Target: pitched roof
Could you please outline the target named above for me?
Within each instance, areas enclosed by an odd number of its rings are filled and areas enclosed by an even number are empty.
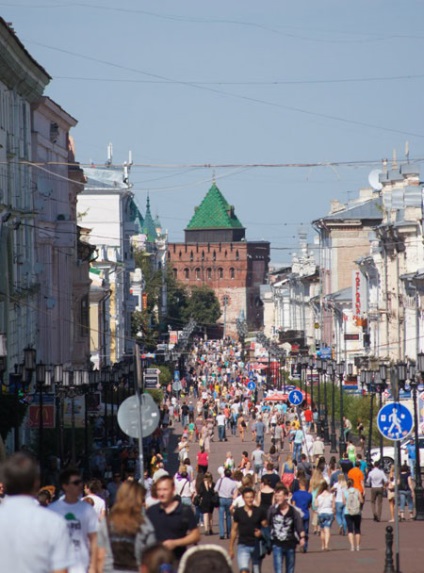
[[[158,237],[155,223],[151,214],[150,207],[150,201],[149,196],[147,196],[146,211],[142,228],[141,233],[145,234],[148,242],[154,242]]]
[[[244,229],[242,224],[234,213],[234,208],[228,203],[214,182],[199,207],[195,208],[195,213],[187,226],[187,230],[210,229]]]
[[[327,221],[361,220],[380,220],[383,218],[382,203],[381,197],[377,197],[369,200],[358,205],[354,205],[326,216],[321,219]]]

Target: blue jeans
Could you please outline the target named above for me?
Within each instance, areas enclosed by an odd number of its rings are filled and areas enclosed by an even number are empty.
[[[343,528],[343,532],[346,536],[347,531],[347,527],[346,520],[344,512],[345,507],[343,502],[336,502],[335,506],[336,514],[336,520],[339,526]]]
[[[410,490],[399,490],[399,500],[400,512],[404,512],[406,504],[407,506],[408,504],[408,508],[411,513],[413,510],[413,505],[412,494]]]
[[[220,498],[219,503],[219,535],[223,538],[226,534],[228,538],[230,535],[232,522],[231,519],[230,507],[232,503],[232,498]],[[226,522],[226,530],[225,532],[224,519],[224,515]]]
[[[295,548],[291,549],[286,549],[276,545],[273,545],[273,557],[274,573],[283,573],[283,564],[285,558],[286,564],[286,573],[294,573],[295,569]]]
[[[263,449],[264,445],[264,435],[257,435],[256,438],[256,443],[259,443],[261,445],[261,449]]]
[[[294,442],[293,458],[297,461],[299,461],[301,453],[302,447],[302,443],[298,443]]]
[[[218,425],[218,437],[220,441],[221,441],[225,439],[225,426],[223,425]]]
[[[260,567],[260,562],[259,553],[255,547],[256,546],[250,546],[239,544],[237,550],[237,560],[239,571],[250,571],[250,561],[252,562],[253,568],[253,573],[259,573]]]

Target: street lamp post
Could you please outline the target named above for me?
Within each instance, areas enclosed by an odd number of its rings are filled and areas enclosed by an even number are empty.
[[[330,445],[331,443],[330,453],[337,453],[337,443],[335,421],[335,388],[336,366],[333,360],[328,364],[327,371],[330,377],[332,385],[331,408],[332,409],[331,418],[331,430]]]
[[[344,361],[337,363],[337,373],[339,377],[340,391],[340,428],[339,449],[339,453],[342,458],[346,450],[346,446],[344,428],[344,401],[343,380],[345,368]]]
[[[380,364],[377,379],[375,386],[375,389],[379,396],[379,411],[382,407],[382,394],[386,391],[387,387],[387,368],[386,364]],[[382,463],[383,457],[383,436],[380,431],[379,441],[380,455],[380,459]]]
[[[416,454],[415,471],[415,520],[424,521],[424,493],[421,476],[421,465],[419,443],[419,422],[417,404],[417,399],[418,381],[417,376],[410,380],[413,396],[414,418],[415,456]],[[420,352],[417,357],[417,370],[419,371],[422,379],[424,372],[424,353]]]
[[[310,372],[311,379],[310,380],[310,401],[312,413],[314,408],[313,403],[313,375],[314,363],[314,359],[311,355],[309,358],[308,365]],[[306,386],[307,388],[307,384],[306,382]]]
[[[318,422],[318,426],[317,431],[318,435],[322,438],[321,410],[321,381],[322,365],[323,361],[320,357],[316,361],[316,369],[318,373],[317,397]]]
[[[367,461],[370,468],[372,461],[371,455],[372,443],[373,419],[373,412],[375,393],[375,388],[373,382],[373,372],[370,370],[364,370],[364,376],[363,374],[364,382],[365,386],[367,387],[367,391],[370,397],[370,419],[368,440],[367,457]]]
[[[46,368],[46,365],[41,362],[36,365],[36,382],[38,394],[39,402],[39,425],[38,448],[39,462],[41,467],[43,467],[44,451],[43,453],[44,435],[44,419],[43,396],[44,389],[50,388],[51,384],[51,371]]]
[[[327,388],[327,375],[329,363],[324,359],[322,365],[322,370],[324,377],[324,421],[323,419],[324,424],[323,433],[324,443],[328,446],[330,443],[329,431],[328,416],[328,406],[327,399],[328,401]]]

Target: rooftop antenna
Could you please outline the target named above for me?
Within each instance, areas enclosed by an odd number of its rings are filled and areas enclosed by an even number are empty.
[[[406,141],[405,144],[405,156],[407,160],[408,165],[409,163],[409,158],[410,154],[409,145],[409,141]]]
[[[398,165],[397,164],[397,158],[396,149],[393,149],[392,160],[392,169],[397,169]]]
[[[107,157],[106,166],[111,166],[113,157],[113,147],[111,141],[108,145],[107,150]]]

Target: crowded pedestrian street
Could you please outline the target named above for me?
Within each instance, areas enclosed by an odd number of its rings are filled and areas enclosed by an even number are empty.
[[[74,555],[69,555],[63,532],[50,549],[59,561],[79,559],[79,568],[70,567],[69,571],[109,572],[118,558],[132,570],[143,570],[143,556],[157,541],[169,552],[168,559],[179,563],[189,547],[218,545],[232,561],[232,571],[274,572],[303,573],[339,573],[348,570],[370,573],[387,571],[396,562],[403,573],[421,573],[424,556],[423,525],[413,519],[413,507],[400,504],[399,539],[387,538],[388,532],[395,533],[392,473],[386,475],[375,462],[373,469],[363,462],[358,440],[349,435],[346,455],[340,459],[331,454],[311,416],[308,401],[294,407],[286,401],[270,400],[265,379],[261,374],[248,378],[249,365],[241,361],[241,345],[229,339],[222,341],[197,341],[187,354],[187,367],[178,390],[167,389],[160,405],[161,420],[157,429],[144,443],[144,470],[142,476],[135,442],[121,445],[118,465],[112,468],[103,451],[94,454],[91,465],[92,475],[83,480],[78,469],[70,467],[61,470],[58,488],[44,482],[37,495],[39,507],[27,508],[27,519],[45,520],[50,528],[48,517],[64,516],[74,544]],[[0,510],[0,547],[7,553],[8,536],[2,528],[14,506],[19,500],[20,472],[26,465],[25,454],[18,454],[5,463]],[[142,537],[131,551],[131,560],[123,562],[122,538],[115,533],[119,523],[117,507],[136,512]],[[409,469],[401,467],[407,478],[411,480]],[[138,485],[142,481],[147,493]]]

